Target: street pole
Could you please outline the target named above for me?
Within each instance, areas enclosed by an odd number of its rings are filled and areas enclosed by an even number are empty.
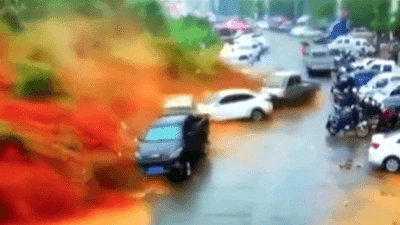
[[[294,0],[294,5],[295,3],[294,9],[295,13],[294,11],[294,21],[296,25],[297,17],[297,12],[298,4],[298,0]]]

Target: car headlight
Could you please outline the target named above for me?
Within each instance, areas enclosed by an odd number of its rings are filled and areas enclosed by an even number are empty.
[[[171,154],[170,156],[171,160],[173,158],[177,158],[179,156],[183,149],[183,147],[178,147],[180,148],[176,149],[176,151]]]
[[[134,155],[137,160],[141,160],[142,158],[139,152],[136,151],[134,154]]]

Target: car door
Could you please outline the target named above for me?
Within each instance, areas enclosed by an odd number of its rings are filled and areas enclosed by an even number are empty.
[[[297,82],[298,82],[295,76],[291,76],[288,81],[285,93],[285,96],[290,99],[293,98],[295,98],[298,94],[298,87],[299,89]]]
[[[240,104],[242,99],[243,99],[242,94],[232,94],[227,96],[226,96],[222,99],[219,102],[216,107],[218,112],[223,119],[234,119],[239,118],[244,114],[245,110],[245,109],[241,108],[244,106]]]
[[[400,86],[398,86],[398,87],[394,89],[384,101],[385,106],[387,107],[394,108],[398,113],[400,110]]]
[[[374,64],[376,65],[372,65],[371,70],[381,71],[381,64]]]
[[[393,68],[392,70],[392,65],[383,65],[383,72],[392,72]]]

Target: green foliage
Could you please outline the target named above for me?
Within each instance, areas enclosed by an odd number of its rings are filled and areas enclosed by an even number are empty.
[[[245,17],[254,17],[254,15],[256,11],[256,3],[254,1],[250,0],[238,0],[239,6],[239,11],[240,15],[244,16]]]
[[[264,0],[258,0],[256,3],[256,5],[258,17],[262,17],[267,13],[267,9],[268,10],[266,5],[265,4]]]
[[[271,0],[269,1],[268,10],[270,15],[279,15],[286,16],[290,18],[294,18],[295,15],[294,10],[295,2],[292,0]]]
[[[390,24],[390,28],[393,32],[394,31],[395,34],[398,38],[400,35],[399,36],[400,32],[400,1],[398,1],[397,4],[397,9],[395,13],[394,14],[394,19],[393,23]]]
[[[310,0],[311,11],[311,15],[316,18],[325,18],[329,20],[333,20],[336,16],[336,7],[337,3],[336,0]]]
[[[220,43],[220,39],[217,33],[213,31],[211,24],[205,19],[199,18],[189,15],[182,18],[177,21],[171,22],[170,27],[171,25],[171,38],[176,42],[183,46],[185,49],[197,51],[201,49],[202,42],[206,48],[213,45]]]
[[[40,99],[59,96],[61,93],[65,93],[62,88],[60,82],[51,70],[45,69],[31,65],[25,64],[18,64],[17,67],[18,75],[19,75],[17,84],[16,95],[22,98],[33,99]]]
[[[369,29],[373,28],[372,27],[372,21],[374,20],[375,16],[374,10],[375,4],[375,0],[343,0],[342,5],[345,8],[349,11],[349,15],[350,23],[355,27],[366,27]]]
[[[390,0],[380,0],[376,2],[376,5],[374,9],[375,17],[371,24],[373,29],[378,33],[384,33],[388,31],[390,27],[390,16],[389,18],[391,8],[391,4]]]
[[[169,36],[170,32],[169,27],[169,22],[167,19],[167,17],[163,11],[163,7],[155,0],[149,1],[139,1],[134,4],[130,6],[130,11],[131,13],[143,27],[147,29],[152,35],[161,37],[165,37]]]

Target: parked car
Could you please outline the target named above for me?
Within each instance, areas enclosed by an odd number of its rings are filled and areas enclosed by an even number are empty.
[[[382,72],[395,72],[399,71],[399,67],[396,65],[395,61],[391,60],[386,60],[379,59],[375,60],[364,67],[362,68],[367,69],[376,70]]]
[[[394,83],[383,89],[378,91],[373,95],[371,97],[375,100],[382,104],[382,107],[388,109],[388,108],[392,108],[396,110],[396,112],[400,112],[400,85],[396,83]]]
[[[308,81],[301,79],[301,73],[296,71],[281,71],[267,76],[264,80],[266,86],[261,89],[261,93],[266,94],[270,96],[272,101],[286,100],[291,100],[296,99],[302,96],[311,94],[316,92],[320,90],[320,83],[316,82]]]
[[[241,49],[236,49],[231,46],[231,45],[227,44],[226,43],[220,52],[219,58],[228,63],[233,65],[245,67],[249,66],[253,66],[256,61],[258,60],[260,53],[259,47],[256,47],[256,49],[249,49],[245,50]]]
[[[348,35],[353,37],[356,38],[362,38],[368,40],[370,42],[372,42],[376,35],[372,32],[367,29],[368,28],[362,27],[356,27],[358,28],[354,28]]]
[[[298,23],[296,24],[305,24],[309,21],[311,17],[308,15],[304,15],[300,17],[299,17],[296,22]]]
[[[269,25],[266,21],[260,21],[256,22],[256,27],[264,30],[268,30],[270,26]]]
[[[358,92],[359,98],[363,98],[367,96],[372,96],[379,91],[395,83],[400,85],[400,73],[383,73],[378,75],[372,79],[365,85],[360,88]]]
[[[265,47],[263,43],[259,42],[258,40],[250,39],[242,39],[238,41],[235,41],[233,45],[231,45],[232,47],[232,53],[235,54],[235,52],[239,52],[239,54],[243,51],[250,51],[252,55],[253,56],[257,59],[255,60],[260,60],[261,54],[269,48],[267,47]]]
[[[358,51],[362,51],[363,48],[367,54],[370,54],[375,53],[376,49],[365,39],[361,38],[354,38],[350,36],[340,36],[335,39],[335,40],[328,44],[328,48],[333,49],[347,50]]]
[[[309,37],[307,38],[315,37],[319,37],[323,35],[324,34],[322,31],[314,29],[311,27],[307,25],[301,25],[303,26],[298,26],[293,28],[290,32],[291,35],[298,37]]]
[[[138,164],[143,174],[148,175],[167,175],[171,178],[182,180],[189,178],[192,173],[192,167],[202,154],[203,156],[206,152],[206,146],[208,134],[208,126],[207,119],[199,115],[183,114],[176,114],[163,116],[157,119],[137,140],[137,149],[133,155]]]
[[[191,114],[195,115],[202,114],[200,113],[202,112],[198,111],[196,101],[195,101],[193,96],[191,95],[170,95],[165,98],[164,105],[164,110],[163,115],[185,114]]]
[[[277,30],[278,29],[280,31],[286,32],[290,32],[293,29],[294,25],[293,21],[287,20],[283,22],[282,23],[282,24],[278,26]]]
[[[244,46],[252,44],[252,49],[253,48],[255,48],[253,45],[254,44],[258,44],[256,45],[260,46],[260,53],[262,53],[269,50],[269,43],[268,41],[263,35],[254,33],[249,33],[251,34],[245,34],[241,35],[238,39],[237,38],[234,42],[235,45],[239,45],[243,48]]]
[[[397,150],[400,146],[400,134],[399,130],[394,132],[386,133],[382,133],[376,134],[372,136],[371,144],[369,149],[368,160],[372,165],[380,167],[385,169],[390,172],[397,172],[400,167],[400,152]]]
[[[373,58],[369,57],[367,58],[362,58],[358,60],[354,61],[356,62],[351,63],[352,66],[357,69],[364,69],[366,68],[372,63],[376,60],[379,60],[379,58]]]
[[[334,65],[335,56],[336,57],[341,56],[341,52],[337,49],[333,49],[325,48],[317,47],[319,48],[311,49],[310,54],[306,55],[304,55],[303,59],[303,63],[307,69],[308,74],[310,75],[315,71],[333,71],[336,69]]]
[[[358,89],[365,85],[372,79],[381,73],[380,71],[376,70],[357,70],[350,74],[354,79],[355,86]]]
[[[230,90],[226,90],[215,93],[208,96],[203,104],[198,104],[198,109],[203,113],[209,115],[212,120],[220,121],[225,120],[232,120],[244,118],[249,118],[258,121],[265,117],[267,115],[272,113],[273,106],[268,95],[261,94],[245,89],[232,89]]]

